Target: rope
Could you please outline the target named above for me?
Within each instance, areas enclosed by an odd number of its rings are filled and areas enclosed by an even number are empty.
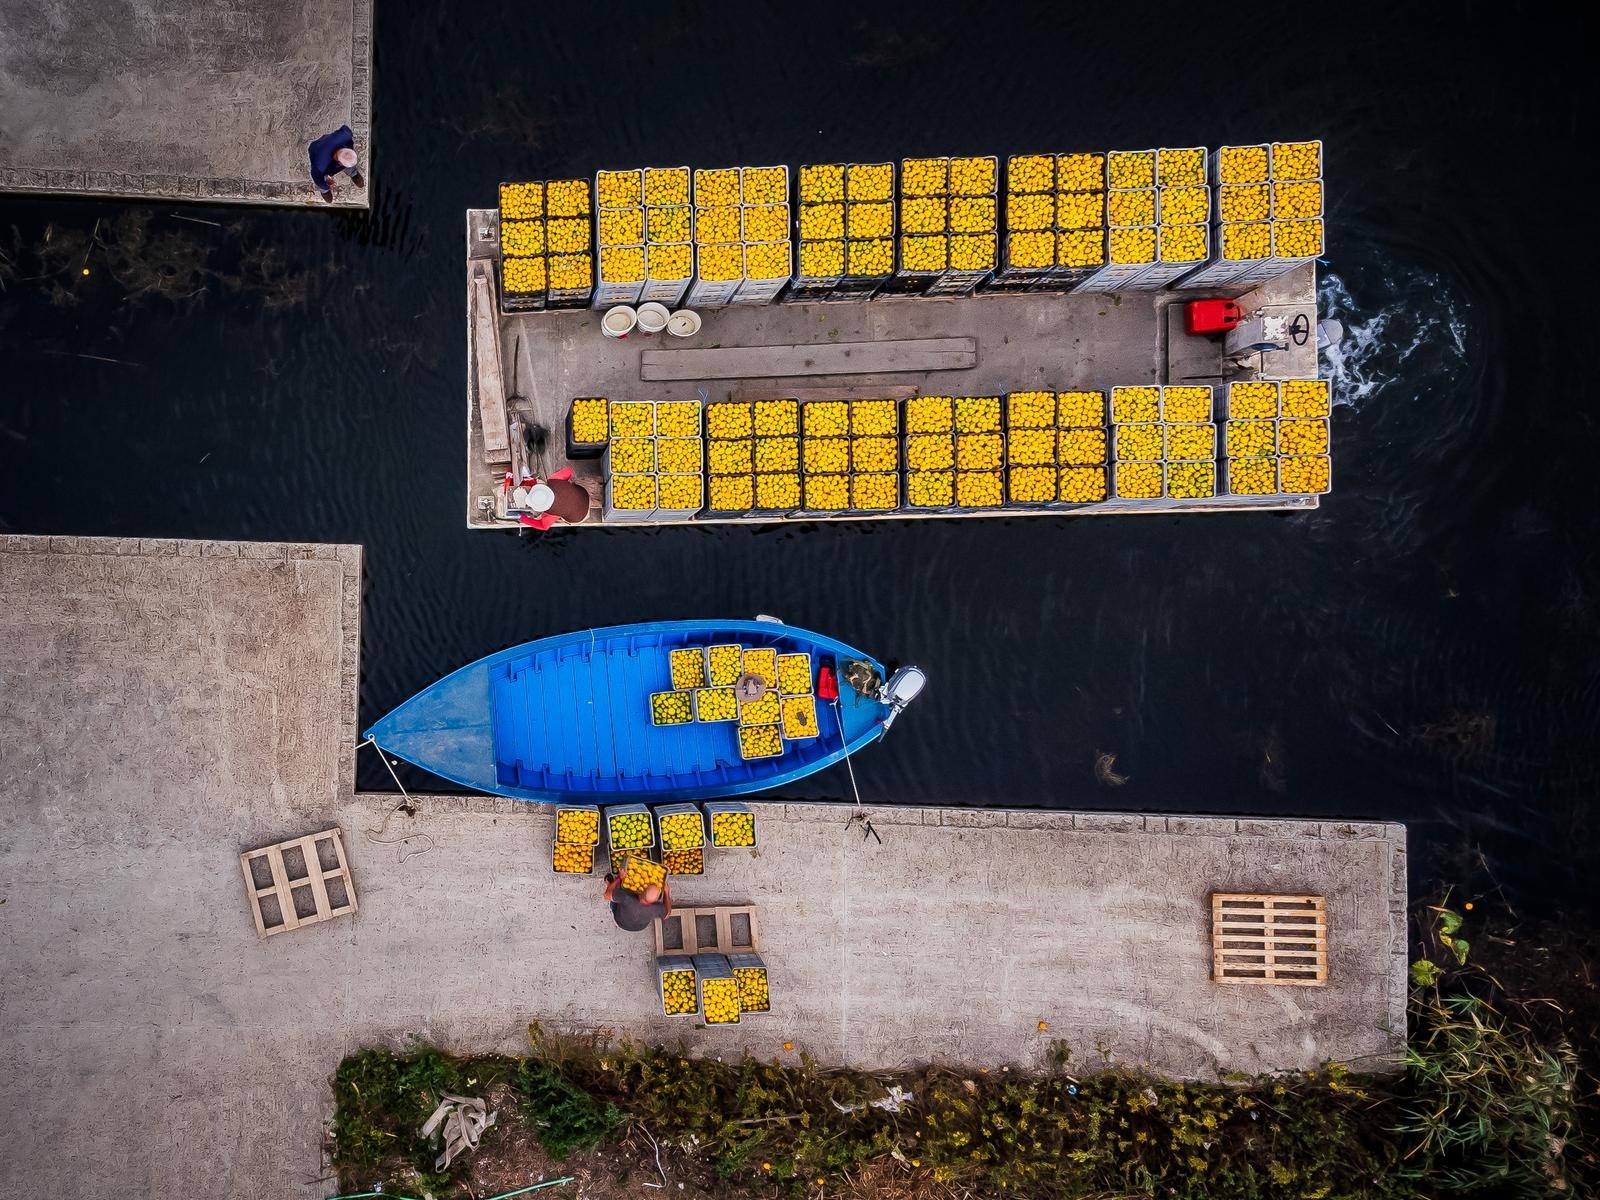
[[[509,1198],[561,1184],[573,1182],[576,1177],[567,1176],[494,1195],[483,1200],[509,1200]],[[351,1193],[328,1197],[327,1200],[369,1200],[369,1198],[381,1198],[381,1200],[414,1200],[416,1199],[382,1191],[366,1191],[368,1192]]]
[[[368,842],[381,845],[399,845],[417,839],[424,839],[427,844],[420,849],[398,852],[398,862],[403,864],[410,859],[432,851],[437,844],[430,834],[421,832],[404,835],[398,838],[386,838],[379,836],[385,832],[390,821],[396,812],[406,809],[409,814],[415,811],[409,796],[400,782],[387,756],[373,738],[368,738],[356,748],[359,749],[371,745],[379,750],[380,757],[402,795],[403,799],[389,810],[378,829],[363,829],[364,836]]]

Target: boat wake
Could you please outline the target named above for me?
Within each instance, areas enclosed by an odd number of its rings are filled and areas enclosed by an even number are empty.
[[[1333,402],[1359,409],[1402,377],[1412,384],[1419,369],[1429,372],[1461,363],[1467,352],[1467,303],[1452,295],[1436,274],[1420,271],[1403,278],[1386,274],[1382,282],[1387,302],[1373,313],[1360,310],[1343,278],[1328,272],[1319,277],[1318,302],[1321,316],[1342,321],[1345,330],[1342,342],[1321,352],[1322,374],[1332,382]]]

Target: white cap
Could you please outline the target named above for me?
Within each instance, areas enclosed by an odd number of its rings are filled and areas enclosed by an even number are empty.
[[[527,506],[531,511],[544,512],[548,511],[553,504],[555,498],[553,490],[543,483],[539,483],[527,490]]]
[[[335,151],[334,158],[341,165],[347,168],[355,166],[358,160],[357,155],[353,148],[343,147]]]
[[[518,485],[512,492],[511,497],[512,505],[517,508],[524,508],[528,507],[528,489]]]

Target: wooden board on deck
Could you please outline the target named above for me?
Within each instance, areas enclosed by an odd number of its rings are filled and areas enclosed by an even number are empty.
[[[655,350],[641,351],[640,379],[644,381],[673,381],[738,378],[780,378],[804,376],[898,373],[972,369],[977,365],[977,341],[971,337],[947,337],[808,344]]]
[[[498,309],[495,300],[491,264],[480,262],[474,267],[473,288],[473,342],[485,461],[492,464],[510,462],[508,420],[499,343]]]
[[[1306,895],[1212,893],[1213,979],[1218,982],[1311,986],[1324,986],[1328,979],[1326,911],[1324,896]]]

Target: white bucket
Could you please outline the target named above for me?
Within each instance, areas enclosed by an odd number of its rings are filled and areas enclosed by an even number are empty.
[[[647,302],[640,305],[637,311],[638,328],[641,333],[651,335],[658,333],[668,325],[669,313],[665,306],[655,302]]]
[[[699,314],[693,310],[683,309],[671,314],[667,326],[667,330],[670,335],[678,337],[688,337],[698,332],[702,325],[702,320]]]
[[[633,307],[626,305],[618,305],[607,310],[601,322],[602,331],[607,338],[625,338],[635,327],[638,322],[638,315]]]

